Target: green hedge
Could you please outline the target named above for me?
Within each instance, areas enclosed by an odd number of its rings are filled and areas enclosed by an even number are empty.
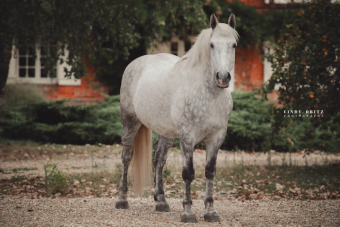
[[[43,143],[76,144],[94,144],[98,143],[107,144],[120,143],[122,127],[120,119],[119,108],[119,96],[112,96],[107,98],[105,102],[89,106],[68,106],[63,104],[67,101],[65,100],[53,102],[39,101],[29,101],[19,109],[5,111],[5,117],[0,118],[0,137],[10,139],[30,140]],[[249,151],[267,151],[271,149],[278,151],[301,151],[312,143],[312,149],[336,152],[340,144],[338,136],[330,131],[330,127],[336,127],[330,123],[322,126],[324,128],[318,128],[312,138],[306,136],[306,131],[310,126],[308,121],[299,121],[295,118],[289,118],[283,119],[291,122],[290,127],[274,132],[272,124],[275,118],[270,114],[274,103],[267,103],[263,101],[257,96],[255,92],[248,92],[236,91],[232,93],[234,105],[234,108],[228,126],[227,136],[222,148],[230,150],[235,150],[239,149]],[[154,148],[157,143],[157,136],[154,132],[153,137]],[[175,140],[174,146],[179,147],[179,141]]]
[[[97,143],[112,144],[120,141],[122,126],[120,122],[119,103],[119,96],[112,96],[107,98],[105,102],[89,106],[68,106],[63,104],[68,100],[63,100],[54,102],[36,101],[28,102],[18,111],[12,111],[10,110],[6,112],[6,118],[0,119],[1,135],[9,139],[32,140],[37,142],[48,143],[77,144],[93,144]]]

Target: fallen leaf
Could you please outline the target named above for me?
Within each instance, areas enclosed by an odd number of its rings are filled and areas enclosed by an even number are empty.
[[[285,186],[278,183],[275,184],[277,190],[283,190],[281,189],[285,188]]]

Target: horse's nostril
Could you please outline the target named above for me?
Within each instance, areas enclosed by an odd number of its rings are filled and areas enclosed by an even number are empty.
[[[219,72],[217,72],[216,75],[216,79],[219,80],[220,79],[219,76]]]
[[[230,73],[228,73],[227,78],[227,80],[231,80],[231,76]]]

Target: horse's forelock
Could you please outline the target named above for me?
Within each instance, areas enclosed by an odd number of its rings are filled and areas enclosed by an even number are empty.
[[[213,30],[211,28],[203,30],[198,36],[197,35],[196,41],[193,46],[176,64],[180,64],[184,66],[191,67],[189,66],[193,67],[197,64],[204,64],[209,58],[210,60],[210,47],[209,43],[212,35]],[[214,35],[231,36],[233,36],[237,41],[239,37],[239,36],[236,30],[231,27],[227,24],[221,23],[219,23],[214,30]]]
[[[236,39],[237,42],[239,38],[239,36],[236,30],[231,27],[230,25],[222,23],[219,23],[217,27],[215,28],[214,33],[218,33],[219,35],[227,37],[232,36]]]

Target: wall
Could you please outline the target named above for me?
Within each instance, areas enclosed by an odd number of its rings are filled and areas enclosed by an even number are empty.
[[[71,69],[65,62],[62,64],[58,61],[56,68],[57,77],[52,79],[50,78],[42,78],[40,74],[40,69],[41,65],[40,60],[40,49],[37,45],[37,57],[35,60],[35,69],[36,73],[34,78],[24,77],[19,77],[19,57],[18,55],[19,51],[13,46],[9,69],[7,84],[27,84],[27,86],[34,86],[42,89],[46,100],[72,99],[67,103],[70,105],[81,104],[88,105],[105,100],[105,96],[108,92],[108,88],[107,88],[95,80],[94,68],[89,66],[85,67],[89,75],[76,80],[73,76],[70,78],[65,78],[64,67]],[[68,52],[65,48],[65,56],[69,55]]]
[[[259,89],[263,83],[264,73],[264,69],[263,60],[261,57],[261,50],[253,46],[247,48],[236,47],[236,53],[235,76],[235,88],[248,91]]]
[[[108,88],[102,85],[97,81],[95,80],[94,69],[93,67],[88,66],[86,67],[88,75],[81,78],[81,84],[76,86],[61,86],[57,84],[49,85],[38,85],[43,91],[47,100],[48,100],[72,99],[66,104],[71,105],[76,105],[80,104],[85,105],[90,105],[105,100],[105,96],[108,92]]]

